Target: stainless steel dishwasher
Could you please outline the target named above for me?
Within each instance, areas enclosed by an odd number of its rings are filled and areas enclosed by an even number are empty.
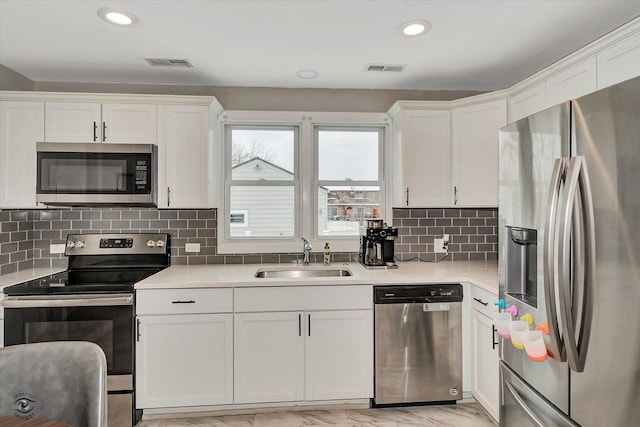
[[[375,327],[375,384],[374,405],[404,404],[430,402],[451,402],[462,398],[462,307],[463,293],[461,284],[429,284],[427,285],[387,285],[374,287]]]

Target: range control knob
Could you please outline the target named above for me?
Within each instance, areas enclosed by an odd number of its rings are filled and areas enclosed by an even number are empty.
[[[159,240],[156,242],[156,246],[158,247],[162,247],[164,246],[164,242],[163,240]]]
[[[146,244],[149,247],[154,247],[156,246],[156,242],[152,240],[148,240]]]
[[[74,241],[71,241],[67,242],[67,247],[70,248],[74,248],[76,247],[76,243]]]
[[[82,248],[86,246],[85,242],[83,241],[79,241],[77,242],[76,243],[76,248]]]

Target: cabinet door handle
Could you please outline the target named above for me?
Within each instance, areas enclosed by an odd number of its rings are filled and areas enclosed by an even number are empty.
[[[301,327],[302,329],[301,320],[301,316],[303,315],[299,314],[298,317],[299,323],[298,321],[299,336],[302,336]]]
[[[136,342],[139,342],[140,340],[141,333],[140,332],[140,319],[136,319]]]
[[[170,187],[167,187],[167,206],[170,206]]]
[[[486,307],[487,305],[488,307],[488,302],[484,302],[479,298],[474,297],[473,300],[474,300],[479,303]]]
[[[106,122],[103,122],[102,139],[103,142],[107,141],[106,140],[106,128],[107,130]]]
[[[492,349],[493,349],[497,348],[495,347],[500,343],[495,340],[495,335],[497,331],[497,330],[493,324],[492,327]]]
[[[308,335],[310,338],[311,334],[311,318],[309,313],[308,315]]]
[[[409,187],[406,187],[406,206],[409,206]]]
[[[454,205],[457,205],[457,200],[458,202],[457,195],[457,186],[454,186]]]
[[[195,300],[175,300],[177,301],[172,301],[172,304],[194,304],[195,302]]]
[[[97,141],[98,136],[97,135],[97,128],[98,126],[96,121],[94,121],[93,124],[93,140],[94,142]]]

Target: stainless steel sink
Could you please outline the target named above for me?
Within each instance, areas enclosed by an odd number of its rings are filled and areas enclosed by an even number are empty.
[[[271,270],[261,269],[256,272],[255,277],[258,278],[298,278],[321,277],[347,277],[353,275],[348,269],[332,269],[324,268],[322,269],[283,269]]]

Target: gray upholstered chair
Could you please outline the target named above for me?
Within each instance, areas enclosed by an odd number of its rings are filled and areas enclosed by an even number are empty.
[[[0,348],[0,416],[15,416],[25,418],[31,416],[59,421],[75,427],[106,427],[107,408],[106,375],[107,368],[105,354],[98,345],[87,342],[50,342],[19,345]]]

